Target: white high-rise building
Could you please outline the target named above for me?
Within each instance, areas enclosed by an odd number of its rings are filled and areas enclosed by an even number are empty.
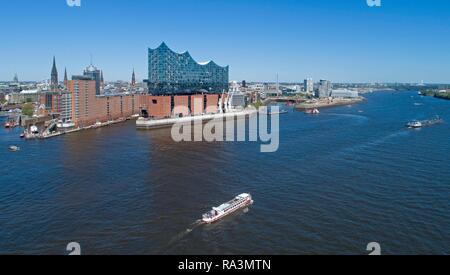
[[[314,91],[314,83],[312,78],[308,78],[304,80],[304,88],[306,93],[313,93]]]

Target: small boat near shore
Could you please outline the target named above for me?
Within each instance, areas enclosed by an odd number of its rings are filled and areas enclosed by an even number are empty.
[[[14,128],[18,125],[16,123],[12,121],[9,121],[5,123],[4,126],[7,130],[8,129]]]
[[[320,114],[320,111],[316,108],[314,109],[307,109],[305,112],[305,114]]]
[[[234,199],[217,207],[215,207],[209,212],[203,215],[202,222],[206,224],[210,224],[216,222],[238,210],[246,207],[250,205],[254,202],[250,194],[245,193],[235,197]]]

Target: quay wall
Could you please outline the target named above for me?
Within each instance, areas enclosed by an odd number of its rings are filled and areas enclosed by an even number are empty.
[[[220,95],[210,94],[176,95],[158,96],[146,94],[116,95],[96,95],[96,85],[94,80],[78,79],[68,81],[67,87],[71,100],[71,118],[76,127],[87,127],[92,125],[129,117],[136,115],[146,114],[150,119],[164,119],[178,117],[198,116],[206,114],[215,114],[219,112],[219,105]],[[53,113],[61,112],[61,93],[52,93],[42,97],[42,104],[47,105],[47,110]]]

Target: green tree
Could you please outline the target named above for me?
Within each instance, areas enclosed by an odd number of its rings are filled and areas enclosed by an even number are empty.
[[[263,106],[264,106],[264,103],[260,100],[259,100],[255,103],[251,105],[256,108],[257,109],[258,109]]]
[[[29,116],[33,116],[34,112],[34,108],[33,104],[29,103],[27,103],[23,106],[22,110],[22,114],[25,115]]]

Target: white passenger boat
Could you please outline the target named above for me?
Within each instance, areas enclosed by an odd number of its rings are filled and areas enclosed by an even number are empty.
[[[244,208],[250,205],[254,202],[251,195],[245,193],[236,197],[232,200],[226,203],[225,203],[218,207],[214,207],[211,211],[203,215],[202,221],[205,223],[210,224],[215,222],[236,211],[242,208]]]
[[[424,125],[419,121],[411,121],[413,122],[409,122],[407,125],[408,128],[420,128]]]

